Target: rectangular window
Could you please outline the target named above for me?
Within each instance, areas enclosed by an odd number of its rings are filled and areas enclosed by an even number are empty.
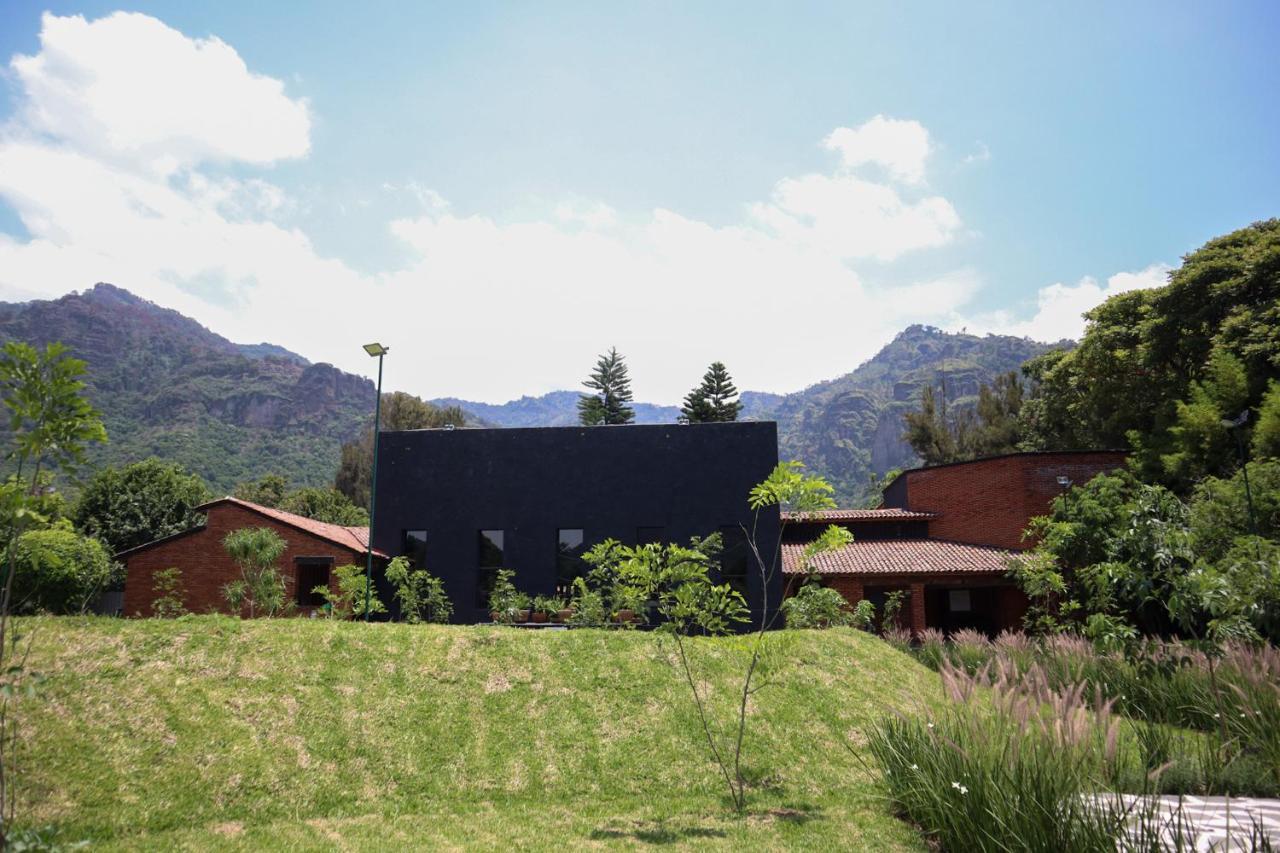
[[[414,568],[426,568],[426,560],[427,530],[405,530],[403,536],[401,555],[408,557]]]
[[[324,595],[315,591],[317,587],[328,587],[333,558],[314,558],[300,557],[295,560],[295,602],[300,607],[322,607],[326,602]]]
[[[719,528],[722,540],[722,549],[720,561],[721,582],[728,584],[746,598],[748,586],[747,580],[750,567],[750,553],[745,533],[740,526],[726,525]]]
[[[586,573],[587,568],[581,557],[585,550],[583,529],[559,529],[557,540],[557,573],[556,596],[567,597],[572,593],[573,580]]]
[[[476,591],[476,607],[487,608],[489,604],[489,597],[493,589],[498,569],[504,567],[504,531],[491,529],[478,531],[478,571]]]
[[[665,537],[665,528],[661,526],[645,526],[636,528],[636,545],[662,544]]]
[[[971,595],[969,590],[949,590],[949,611],[955,613],[966,613],[972,611]]]

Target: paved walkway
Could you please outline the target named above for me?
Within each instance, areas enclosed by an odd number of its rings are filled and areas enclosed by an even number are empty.
[[[1166,796],[1147,798],[1136,795],[1118,795],[1120,800],[1137,811],[1143,808],[1142,800],[1154,800],[1164,826],[1163,834],[1169,842],[1180,828],[1183,839],[1194,839],[1194,850],[1206,853],[1239,853],[1243,851],[1259,853],[1270,848],[1266,844],[1280,850],[1280,800],[1233,797]],[[1169,849],[1177,849],[1170,842]],[[1102,801],[1110,798],[1098,797]]]

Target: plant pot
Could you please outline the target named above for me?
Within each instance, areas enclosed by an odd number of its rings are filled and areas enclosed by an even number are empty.
[[[530,619],[530,611],[527,609],[515,611],[514,621],[518,623],[527,623]]]
[[[620,609],[614,616],[614,621],[621,624],[632,623],[636,621],[636,614],[631,609]]]
[[[497,623],[501,621],[501,614],[498,610],[494,610],[489,613],[492,622]]]
[[[559,623],[568,623],[574,614],[574,608],[566,608],[558,612],[557,616]]]
[[[535,623],[548,623],[548,615],[544,612],[538,611],[533,613],[531,621]]]

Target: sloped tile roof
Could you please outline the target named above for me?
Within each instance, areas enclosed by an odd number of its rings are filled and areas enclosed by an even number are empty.
[[[994,547],[973,545],[943,540],[922,539],[859,540],[843,548],[819,555],[813,562],[819,574],[863,575],[1004,573],[1008,571],[1010,559],[1018,559],[1017,552]],[[783,544],[782,551],[784,574],[803,574],[802,559],[804,544]]]
[[[321,522],[302,516],[228,496],[201,505],[197,510],[204,510],[220,504],[228,503],[238,506],[293,527],[340,546],[362,553],[368,549],[369,532],[367,527],[349,527]],[[385,558],[387,555],[375,549],[373,554]]]
[[[836,509],[820,510],[806,513],[782,512],[781,517],[784,523],[811,523],[853,521],[883,521],[930,520],[938,518],[940,514],[932,512],[906,510],[898,508],[880,508],[876,509]]]

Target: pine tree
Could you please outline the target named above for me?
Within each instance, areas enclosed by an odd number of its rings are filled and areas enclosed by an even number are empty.
[[[686,423],[725,422],[736,421],[743,405],[737,400],[738,392],[723,362],[716,361],[711,364],[700,385],[687,395],[681,410],[680,421]]]
[[[633,401],[628,371],[623,358],[614,347],[607,354],[600,356],[595,369],[584,385],[597,393],[590,395],[583,395],[578,402],[580,421],[583,425],[605,425],[626,424],[634,422],[634,410],[626,404]]]

